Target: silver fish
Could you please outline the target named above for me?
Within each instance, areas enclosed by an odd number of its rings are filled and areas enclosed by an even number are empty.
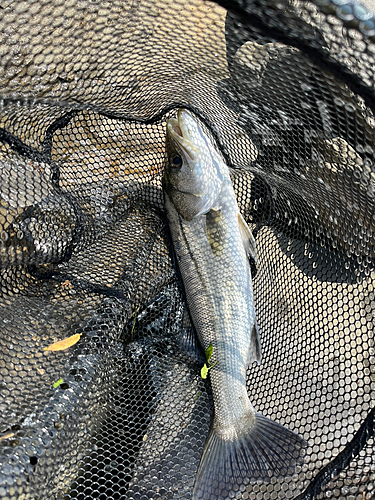
[[[166,144],[168,159],[164,177],[165,203],[173,242],[186,293],[189,310],[200,341],[205,352],[212,343],[213,349],[211,360],[218,363],[209,371],[214,403],[214,416],[199,465],[193,492],[193,499],[215,500],[227,497],[248,481],[293,474],[296,465],[303,461],[305,442],[302,438],[288,429],[256,412],[249,399],[246,387],[246,373],[248,365],[255,360],[260,361],[260,342],[255,312],[249,256],[256,258],[256,245],[249,228],[239,212],[228,169],[218,149],[195,117],[188,110],[179,109],[177,118],[168,119]]]

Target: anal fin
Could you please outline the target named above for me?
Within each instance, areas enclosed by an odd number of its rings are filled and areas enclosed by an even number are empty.
[[[200,344],[189,314],[187,307],[185,306],[184,314],[182,324],[182,329],[179,338],[179,346],[182,351],[186,353],[192,358],[201,364],[202,364],[206,361],[205,356]]]
[[[248,362],[249,366],[253,361],[257,361],[259,365],[260,364],[261,358],[261,344],[260,340],[259,329],[256,320],[255,321],[254,326],[253,326],[251,334],[251,338],[249,350]]]

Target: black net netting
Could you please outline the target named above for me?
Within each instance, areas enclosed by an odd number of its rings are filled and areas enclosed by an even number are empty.
[[[229,167],[240,210],[257,240],[258,262],[252,265],[255,304],[262,345],[262,362],[248,368],[248,392],[255,409],[301,435],[307,441],[306,456],[294,475],[253,482],[239,477],[228,497],[258,500],[285,498],[300,500],[330,498],[367,500],[375,496],[374,424],[375,204],[375,18],[367,6],[348,0],[248,0],[209,2],[198,0],[2,0],[0,8],[0,496],[1,500],[84,499],[190,499],[213,411],[210,382],[201,378],[202,357],[186,345],[185,296],[164,209],[162,180],[165,163],[166,122],[180,108],[188,109],[208,127]],[[72,336],[79,341],[65,350],[49,351],[45,347]]]

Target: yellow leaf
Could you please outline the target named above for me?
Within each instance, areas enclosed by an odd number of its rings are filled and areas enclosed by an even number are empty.
[[[14,436],[14,433],[13,432],[9,432],[7,433],[2,436],[0,436],[0,441],[7,439],[8,439]]]
[[[59,351],[64,350],[76,344],[79,340],[82,334],[76,334],[72,336],[64,339],[60,341],[54,343],[44,348],[44,350],[51,351]]]

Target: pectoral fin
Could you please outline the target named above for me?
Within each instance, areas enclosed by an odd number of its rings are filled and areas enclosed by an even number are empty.
[[[240,232],[245,249],[249,259],[253,259],[256,264],[258,260],[257,257],[256,246],[256,242],[247,224],[240,213],[238,213],[238,220],[239,224]]]
[[[226,238],[227,230],[225,219],[220,209],[218,210],[211,209],[206,215],[206,229],[207,237],[213,253],[216,256],[220,256],[223,252]]]

